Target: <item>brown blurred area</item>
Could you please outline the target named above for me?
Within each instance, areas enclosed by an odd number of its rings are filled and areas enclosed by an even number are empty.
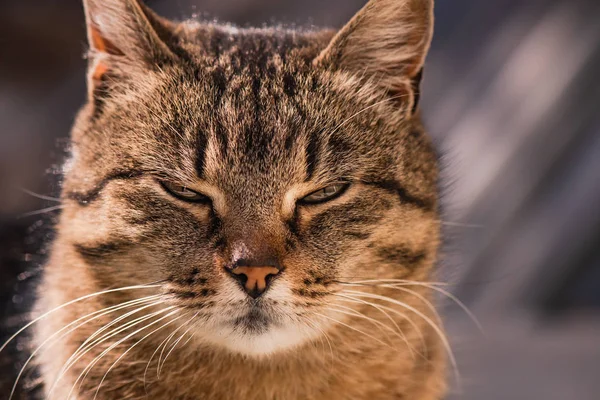
[[[450,283],[450,288],[479,318],[487,335],[481,335],[458,306],[441,297],[442,309],[462,376],[462,385],[454,384],[450,399],[595,400],[600,392],[600,72],[600,4],[597,0],[439,0],[436,4],[436,34],[425,71],[421,97],[424,119],[442,154],[446,244],[441,256],[440,279]],[[52,236],[52,223],[58,203],[28,194],[26,190],[56,198],[60,187],[60,165],[68,151],[66,139],[74,116],[85,97],[84,22],[80,0],[0,0],[0,317],[2,321],[0,340],[21,326],[33,300],[33,289],[45,256],[45,244]],[[147,3],[164,16],[182,20],[194,14],[246,26],[277,23],[339,27],[366,1],[362,0],[151,0]],[[15,366],[22,362],[18,345],[0,360],[0,390],[13,383]],[[25,216],[53,206],[47,213]]]

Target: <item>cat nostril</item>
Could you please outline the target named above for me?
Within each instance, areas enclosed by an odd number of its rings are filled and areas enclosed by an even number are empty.
[[[281,270],[274,266],[238,266],[231,269],[227,268],[227,271],[238,281],[249,296],[255,299],[264,293],[268,288],[273,280],[273,278],[279,274]]]

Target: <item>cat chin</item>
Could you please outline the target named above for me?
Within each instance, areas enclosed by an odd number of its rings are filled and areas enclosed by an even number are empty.
[[[242,304],[233,308],[228,308],[227,312],[215,313],[195,326],[197,330],[194,336],[206,344],[240,355],[256,358],[266,357],[295,350],[307,343],[320,337],[322,331],[316,328],[316,325],[298,322],[296,309],[290,305],[293,294],[289,286],[284,280],[280,280],[272,286],[260,302],[248,302],[247,296],[241,292],[237,286],[232,285],[221,288],[221,297],[216,300],[224,304]]]
[[[288,326],[274,326],[272,325],[260,330],[250,330],[242,331],[233,326],[230,328],[222,328],[210,333],[205,332],[201,335],[203,340],[209,344],[214,345],[240,355],[256,358],[268,357],[277,354],[288,352],[298,348],[318,336],[320,333],[310,328],[292,325]]]

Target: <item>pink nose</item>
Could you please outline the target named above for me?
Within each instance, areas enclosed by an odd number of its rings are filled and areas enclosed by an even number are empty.
[[[280,273],[280,269],[273,266],[240,266],[231,270],[231,274],[242,284],[245,292],[253,298],[256,298],[263,294],[267,289],[271,282],[273,277]]]

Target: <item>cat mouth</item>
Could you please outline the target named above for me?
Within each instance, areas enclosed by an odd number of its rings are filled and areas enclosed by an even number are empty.
[[[289,314],[284,310],[278,309],[264,300],[259,302],[250,302],[245,305],[239,305],[235,311],[231,310],[227,313],[221,313],[217,324],[213,325],[214,329],[208,332],[206,338],[211,341],[232,351],[246,355],[260,357],[294,347],[304,342],[308,337],[305,329],[287,316]]]
[[[246,334],[260,334],[265,332],[274,325],[274,319],[259,307],[253,306],[249,311],[242,315],[235,318],[231,322],[235,329],[241,331]]]

